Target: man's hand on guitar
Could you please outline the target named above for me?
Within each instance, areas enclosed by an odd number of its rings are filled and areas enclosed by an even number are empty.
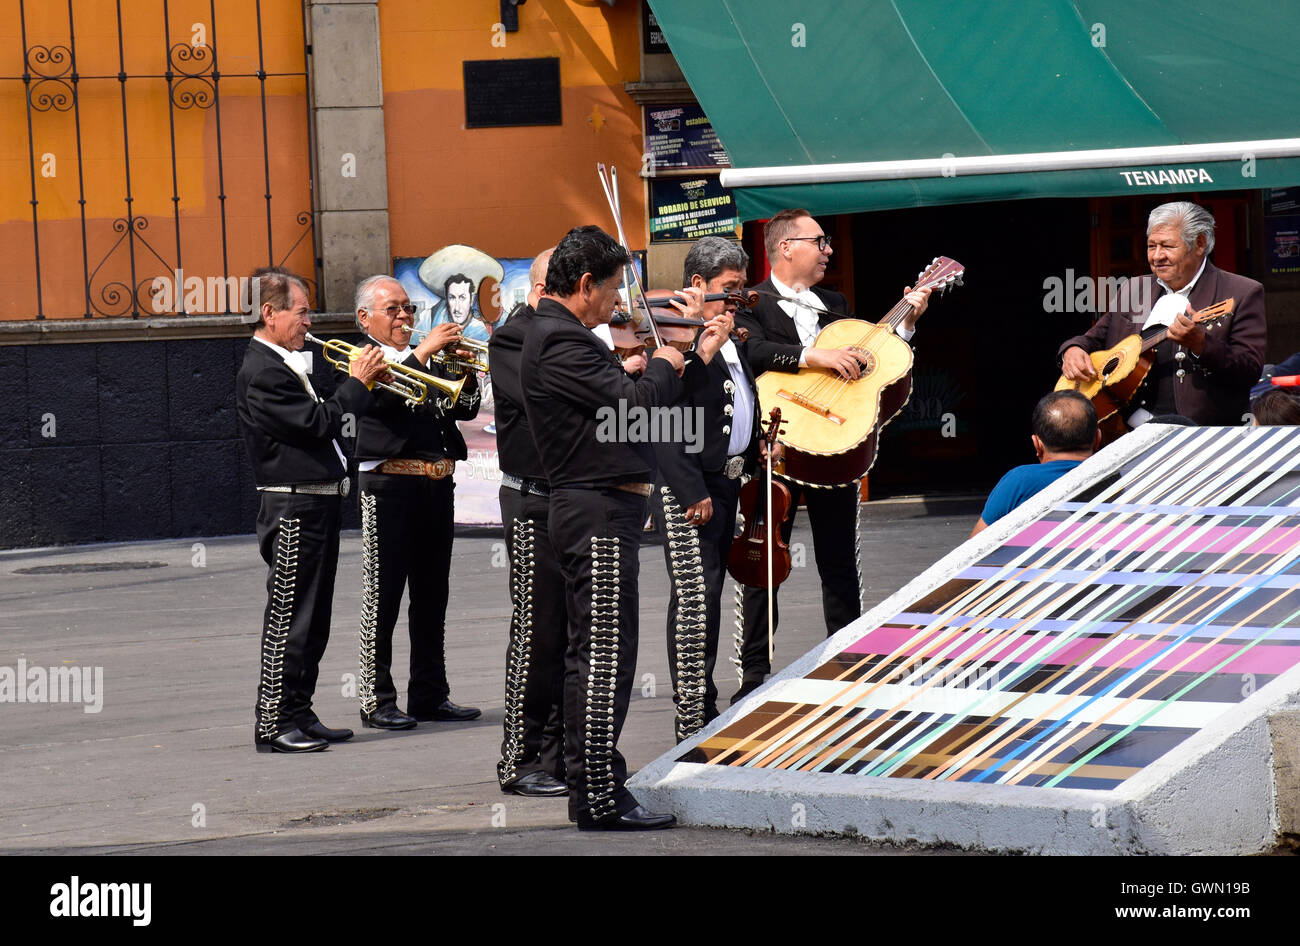
[[[1206,332],[1204,327],[1196,322],[1188,313],[1192,311],[1190,307],[1183,313],[1178,315],[1168,328],[1168,337],[1176,343],[1182,345],[1199,357],[1203,353],[1206,337]]]
[[[1064,354],[1062,361],[1062,374],[1069,381],[1091,381],[1097,378],[1096,371],[1091,359],[1085,351],[1079,346],[1071,346]]]
[[[833,349],[806,348],[803,354],[808,366],[834,371],[847,380],[855,380],[861,376],[861,367],[869,362],[868,356],[864,353],[849,347]]]
[[[913,307],[913,311],[904,319],[902,326],[909,332],[914,331],[917,320],[928,309],[928,303],[933,287],[928,287],[918,290],[914,290],[909,286],[904,289],[904,300]]]

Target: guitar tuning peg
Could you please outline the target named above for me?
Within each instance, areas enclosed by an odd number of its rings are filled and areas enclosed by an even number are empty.
[[[935,265],[939,263],[940,258],[938,257],[933,257],[931,265]]]

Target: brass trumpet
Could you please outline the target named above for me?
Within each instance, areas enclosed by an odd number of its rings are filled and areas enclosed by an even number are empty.
[[[375,384],[403,398],[408,406],[412,407],[425,401],[431,388],[437,389],[447,396],[453,404],[458,400],[465,378],[453,381],[413,369],[399,362],[385,359],[391,377],[389,381],[376,381]],[[360,354],[363,349],[337,339],[321,340],[308,333],[305,339],[322,346],[326,360],[338,370],[350,374],[350,362]]]
[[[489,371],[487,343],[462,337],[442,350],[431,356],[431,361],[436,361],[448,370],[460,375],[467,375],[470,370],[486,373]],[[455,349],[467,349],[475,354],[468,357],[457,354]]]

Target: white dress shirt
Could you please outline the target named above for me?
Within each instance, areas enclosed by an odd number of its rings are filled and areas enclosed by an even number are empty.
[[[733,393],[734,400],[728,456],[743,454],[749,445],[752,433],[754,410],[754,395],[740,362],[739,352],[734,344],[729,338],[720,348],[716,356],[722,357],[730,374],[734,388]]]
[[[806,350],[814,345],[817,337],[820,333],[819,314],[826,309],[823,301],[809,289],[798,292],[782,283],[773,273],[770,278],[774,288],[784,298],[777,303],[785,313],[793,320],[804,350],[800,353],[799,366],[806,366]],[[900,324],[895,332],[903,341],[910,341],[914,334],[914,330],[909,330]]]

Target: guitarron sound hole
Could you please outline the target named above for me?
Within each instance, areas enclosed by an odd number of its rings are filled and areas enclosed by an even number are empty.
[[[860,348],[855,348],[854,350],[865,357],[866,361],[861,368],[860,377],[864,377],[871,373],[875,368],[877,363],[875,355],[871,352]]]

